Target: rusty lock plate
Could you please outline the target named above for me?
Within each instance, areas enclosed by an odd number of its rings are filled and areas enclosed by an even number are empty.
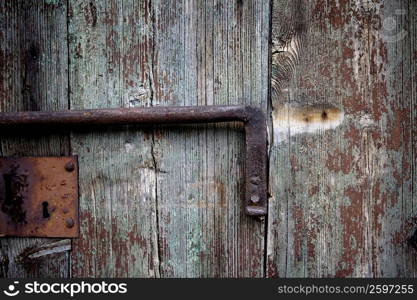
[[[76,155],[69,157],[8,157],[0,158],[0,236],[50,237],[77,237],[79,232],[78,213],[78,164]]]

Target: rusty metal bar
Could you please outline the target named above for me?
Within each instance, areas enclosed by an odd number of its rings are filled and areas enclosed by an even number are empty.
[[[76,110],[37,112],[11,112],[0,113],[0,128],[10,128],[40,126],[62,126],[66,128],[82,125],[105,125],[128,124],[159,124],[192,123],[243,122],[245,126],[246,139],[245,202],[245,213],[252,216],[263,216],[267,214],[267,139],[266,118],[262,111],[254,107],[246,106],[185,106],[183,107],[155,107],[110,109]]]

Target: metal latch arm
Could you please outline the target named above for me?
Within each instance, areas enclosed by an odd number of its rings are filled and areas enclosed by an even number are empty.
[[[0,113],[0,128],[14,128],[30,126],[62,126],[69,129],[81,125],[105,125],[128,124],[159,124],[192,123],[244,122],[246,137],[245,196],[245,213],[252,216],[263,216],[267,214],[267,138],[266,119],[264,113],[259,109],[249,106],[192,106],[170,107],[156,107],[134,108],[74,110],[54,111],[8,112]]]

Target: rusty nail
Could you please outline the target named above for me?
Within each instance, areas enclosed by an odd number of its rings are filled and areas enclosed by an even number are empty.
[[[251,202],[255,203],[259,202],[260,199],[258,195],[252,195],[250,199],[251,201]]]
[[[74,225],[74,220],[71,218],[67,218],[65,222],[66,222],[66,227],[68,228],[72,228]]]
[[[70,172],[74,171],[75,167],[74,163],[72,162],[67,162],[69,163],[65,164],[65,170],[69,172]]]
[[[65,215],[66,214],[69,212],[68,208],[63,208],[62,211]]]

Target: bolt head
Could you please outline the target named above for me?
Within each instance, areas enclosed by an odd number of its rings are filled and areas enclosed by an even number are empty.
[[[74,220],[71,218],[67,218],[65,222],[66,227],[68,228],[72,228],[74,225]]]
[[[75,170],[75,166],[73,162],[69,162],[65,164],[65,167],[64,167],[67,172],[71,172]]]

